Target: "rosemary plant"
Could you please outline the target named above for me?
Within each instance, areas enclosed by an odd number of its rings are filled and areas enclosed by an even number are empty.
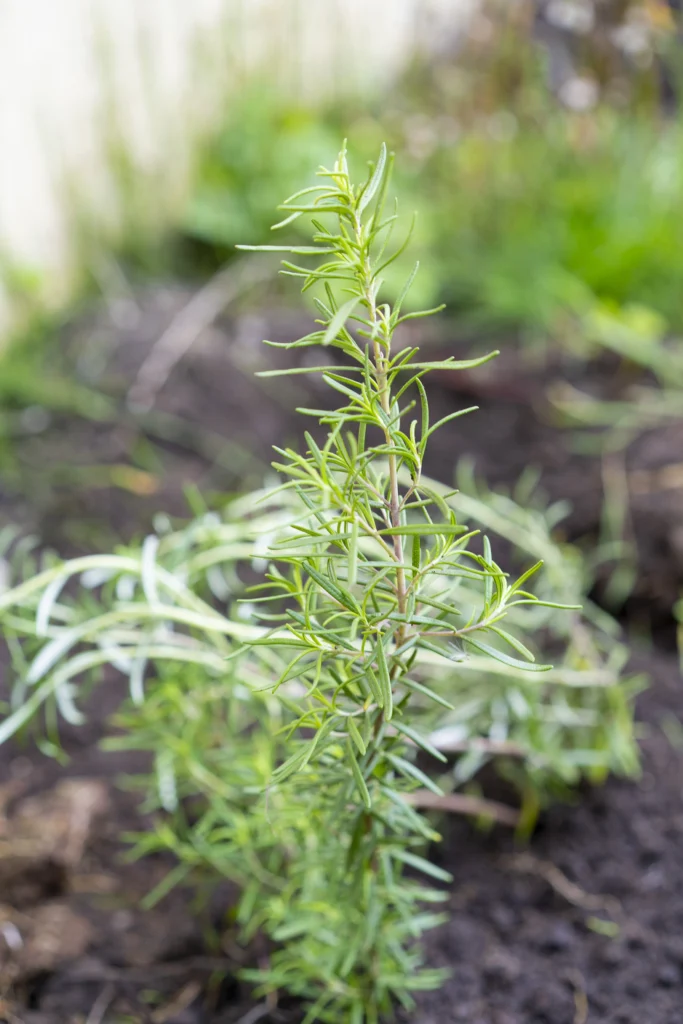
[[[139,548],[49,566],[0,596],[0,615],[19,679],[0,740],[13,733],[44,706],[78,722],[74,681],[110,662],[129,678],[131,698],[116,745],[146,749],[155,754],[156,784],[147,801],[172,815],[138,843],[142,850],[174,849],[179,863],[159,894],[192,869],[208,867],[238,882],[243,890],[236,917],[246,938],[263,931],[274,943],[266,965],[245,974],[267,993],[290,993],[308,1004],[306,1022],[375,1024],[398,1004],[411,1008],[413,991],[439,985],[444,974],[424,967],[418,938],[438,921],[448,875],[425,855],[439,834],[421,809],[461,807],[494,817],[496,806],[451,793],[490,755],[510,756],[525,803],[522,825],[537,808],[548,778],[571,784],[583,773],[637,768],[627,689],[620,684],[621,652],[607,630],[582,625],[569,605],[581,590],[542,521],[526,519],[510,499],[464,499],[463,516],[488,519],[493,531],[527,553],[535,547],[557,559],[540,597],[529,590],[539,560],[513,581],[494,560],[490,540],[459,522],[455,511],[463,497],[422,477],[422,465],[429,438],[442,424],[472,410],[459,410],[432,424],[423,378],[433,369],[457,371],[485,360],[424,362],[416,348],[400,346],[400,324],[437,311],[404,311],[417,265],[393,307],[381,300],[382,272],[405,250],[409,239],[390,251],[398,211],[386,208],[391,162],[384,148],[363,184],[352,184],[343,149],[332,169],[319,170],[320,182],[287,199],[280,227],[307,216],[313,224],[312,245],[265,246],[314,261],[312,267],[286,259],[283,270],[317,291],[318,329],[285,347],[337,350],[340,362],[266,373],[318,373],[343,402],[337,410],[301,410],[321,422],[324,438],[305,433],[306,450],[278,449],[279,488],[233,502],[222,518],[207,513],[177,532],[165,524]],[[535,662],[533,632],[559,639],[566,650],[559,669]],[[66,582],[76,576],[93,592],[86,601],[64,597]],[[263,579],[246,591],[240,575],[246,564]],[[442,748],[466,752],[454,773]],[[439,728],[455,733],[457,744],[439,743]]]

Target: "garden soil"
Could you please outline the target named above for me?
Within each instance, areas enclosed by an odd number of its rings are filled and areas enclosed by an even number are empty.
[[[603,397],[617,397],[634,384],[609,364],[586,367],[530,366],[512,347],[487,368],[434,380],[430,396],[434,417],[474,403],[481,409],[435,435],[428,471],[450,481],[458,458],[467,454],[490,486],[512,486],[526,466],[538,466],[542,488],[550,500],[567,499],[573,508],[560,529],[592,551],[600,535],[605,473],[626,482],[625,534],[637,544],[639,562],[636,587],[619,612],[633,646],[633,669],[650,673],[651,687],[637,700],[644,770],[637,781],[612,780],[546,812],[528,846],[521,846],[501,827],[484,833],[460,817],[443,822],[444,842],[432,855],[452,873],[449,922],[426,937],[429,964],[451,968],[451,980],[438,992],[421,995],[416,1009],[400,1018],[407,1024],[683,1024],[683,728],[683,695],[670,608],[683,583],[683,422],[653,428],[609,458],[579,454],[573,432],[560,429],[547,396],[561,381]],[[63,731],[69,762],[61,766],[28,743],[0,748],[0,1019],[12,1024],[257,1024],[295,1024],[302,1019],[297,1007],[261,1003],[235,979],[239,966],[263,957],[265,949],[240,949],[229,923],[234,894],[228,886],[206,893],[179,886],[149,911],[140,904],[173,865],[165,857],[127,858],[126,834],[155,824],[138,811],[136,794],[120,784],[122,775],[144,769],[144,762],[100,750],[107,718],[123,695],[113,674],[90,701],[88,725]],[[187,512],[183,489],[191,483],[211,500],[261,478],[273,443],[296,442],[302,423],[290,413],[293,403],[307,400],[300,380],[255,381],[252,371],[273,363],[260,338],[292,338],[299,325],[285,310],[269,318],[247,312],[203,332],[177,366],[156,381],[152,411],[129,412],[124,397],[145,357],[190,297],[180,288],[155,289],[139,296],[124,310],[92,309],[62,332],[58,368],[112,397],[112,413],[98,420],[36,410],[16,412],[12,464],[0,482],[0,524],[15,523],[66,555],[145,533],[159,508],[179,516]],[[441,328],[431,341],[442,354],[466,354]]]

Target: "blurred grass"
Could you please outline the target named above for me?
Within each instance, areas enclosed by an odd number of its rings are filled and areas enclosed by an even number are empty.
[[[421,293],[414,301],[447,301],[453,314],[471,326],[556,340],[581,328],[596,309],[620,319],[621,310],[648,335],[683,331],[683,131],[680,116],[663,117],[650,87],[620,106],[604,101],[579,112],[564,108],[548,90],[541,51],[519,29],[512,38],[507,30],[479,67],[473,54],[416,66],[391,94],[370,108],[351,103],[316,112],[283,104],[265,88],[249,93],[202,157],[194,198],[180,227],[188,237],[208,248],[217,263],[229,258],[237,241],[266,241],[278,197],[293,189],[312,162],[328,160],[342,136],[348,135],[353,158],[372,159],[382,138],[402,154],[400,187],[405,211],[420,210],[416,242],[422,265]],[[637,308],[650,310],[650,317],[630,315]]]

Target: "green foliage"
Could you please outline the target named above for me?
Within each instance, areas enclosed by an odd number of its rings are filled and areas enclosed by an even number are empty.
[[[207,147],[199,164],[196,186],[181,227],[192,238],[207,243],[216,249],[222,259],[233,254],[235,245],[245,238],[263,239],[269,234],[273,211],[283,195],[292,191],[311,177],[310,170],[320,152],[331,148],[339,136],[329,118],[320,116],[315,112],[280,102],[269,91],[252,88],[235,104],[224,128]],[[276,145],[277,159],[271,158]]]
[[[418,63],[406,81],[398,104],[404,113],[404,144],[413,154],[411,173],[429,184],[428,233],[436,255],[431,264],[440,296],[485,327],[511,328],[578,346],[591,331],[582,321],[596,306],[617,313],[627,304],[650,308],[673,331],[683,327],[680,298],[683,267],[678,254],[671,255],[680,223],[683,140],[679,118],[662,119],[657,66],[623,59],[611,22],[625,16],[620,6],[598,18],[593,30],[575,46],[567,41],[576,75],[594,86],[594,96],[578,109],[553,91],[550,48],[535,38],[529,12],[493,0],[483,5],[488,31],[473,34],[455,60]],[[642,13],[643,44],[656,49],[657,39],[647,39],[648,14]]]
[[[533,40],[528,23],[503,4],[493,4],[488,41],[465,41],[457,59],[419,61],[373,110],[350,101],[312,112],[293,107],[265,90],[252,92],[231,110],[224,127],[201,159],[198,187],[184,226],[191,235],[218,247],[220,254],[246,234],[264,241],[274,200],[305,178],[311,155],[328,146],[342,125],[353,125],[354,155],[368,155],[384,137],[407,154],[399,173],[401,190],[411,201],[418,196],[422,219],[412,248],[421,259],[420,301],[446,301],[457,315],[484,329],[520,331],[542,341],[561,341],[573,351],[606,345],[604,330],[594,331],[594,313],[620,318],[632,306],[650,310],[660,322],[648,325],[647,336],[659,343],[666,330],[683,331],[683,260],[678,242],[681,227],[683,139],[679,118],[662,121],[653,98],[654,74],[633,69],[628,81],[617,61],[620,103],[612,103],[607,68],[599,68],[601,52],[613,46],[605,29],[604,45],[582,55],[586,74],[604,87],[594,107],[584,112],[568,109],[550,92],[540,44]],[[401,285],[390,277],[387,291],[395,298]]]
[[[439,146],[427,161],[424,172],[433,182],[435,266],[440,267],[439,291],[488,326],[521,327],[544,335],[570,330],[561,318],[575,317],[574,331],[579,338],[596,304],[618,309],[631,302],[653,309],[675,330],[683,327],[680,300],[683,264],[674,251],[680,223],[681,194],[679,169],[683,158],[680,129],[673,127],[659,135],[650,123],[622,124],[609,112],[597,112],[588,138],[581,138],[581,126],[573,116],[557,111],[546,115],[542,128],[512,118],[503,134],[485,126],[468,133],[457,147]]]
[[[113,415],[113,404],[108,397],[71,377],[66,371],[61,352],[50,351],[50,343],[55,326],[47,317],[37,315],[33,310],[29,325],[9,341],[0,355],[0,472],[3,484],[17,490],[26,490],[25,467],[22,463],[17,440],[32,432],[36,423],[38,429],[44,428],[52,416],[67,413],[100,423]]]
[[[424,379],[432,369],[458,370],[487,360],[428,362],[400,343],[401,323],[436,311],[410,312],[404,304],[418,268],[414,266],[393,306],[382,298],[383,274],[406,249],[411,233],[392,248],[399,212],[387,199],[392,160],[384,147],[362,185],[352,184],[344,150],[333,167],[282,205],[282,228],[310,218],[314,231],[307,243],[265,247],[287,252],[283,270],[315,294],[316,329],[287,348],[321,347],[323,364],[290,371],[320,374],[341,400],[340,408],[301,411],[319,421],[324,435],[306,433],[306,450],[277,449],[280,487],[234,501],[221,517],[206,513],[176,532],[163,520],[141,547],[49,565],[0,595],[0,617],[16,671],[11,712],[0,729],[4,740],[44,709],[48,723],[82,720],[76,683],[97,680],[108,663],[128,677],[131,698],[114,745],[153,751],[157,778],[147,803],[166,812],[156,832],[140,838],[139,850],[172,849],[179,865],[152,899],[195,869],[211,870],[238,882],[243,890],[236,919],[245,940],[262,930],[274,944],[268,962],[246,974],[264,992],[290,992],[309,1005],[307,1021],[374,1023],[444,976],[423,966],[419,937],[442,919],[438,911],[449,876],[425,856],[439,833],[419,808],[448,808],[453,789],[466,784],[485,761],[495,757],[523,796],[520,830],[528,829],[543,800],[585,776],[599,782],[609,770],[637,771],[629,697],[635,685],[619,681],[624,659],[609,619],[592,609],[593,626],[576,614],[585,583],[575,554],[552,543],[550,532],[562,509],[524,511],[511,497],[481,493],[463,470],[467,493],[460,494],[422,476],[422,463],[430,435],[446,420],[432,424]],[[521,555],[525,570],[513,578],[494,560],[492,538]],[[481,818],[496,817],[496,804],[474,800]],[[535,584],[542,558],[549,567]],[[452,767],[446,753],[463,753]]]

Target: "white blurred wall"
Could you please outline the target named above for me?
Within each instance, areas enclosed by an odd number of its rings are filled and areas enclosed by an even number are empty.
[[[12,304],[1,280],[28,272],[36,278],[44,301],[55,306],[66,299],[78,261],[76,222],[86,214],[86,222],[115,230],[118,213],[109,173],[122,148],[135,167],[154,182],[154,198],[160,217],[183,199],[195,141],[217,120],[246,79],[264,71],[277,89],[291,89],[310,98],[321,89],[327,93],[377,87],[395,75],[416,47],[438,47],[455,35],[477,0],[0,0],[0,332],[10,321]]]

